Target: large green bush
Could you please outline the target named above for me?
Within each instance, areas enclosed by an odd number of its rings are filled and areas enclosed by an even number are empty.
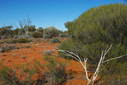
[[[91,43],[99,41],[110,43],[119,43],[126,44],[127,40],[126,38],[127,34],[126,35],[127,27],[127,14],[126,16],[127,10],[126,5],[114,4],[115,5],[110,5],[102,6],[97,8],[93,8],[84,13],[77,19],[72,22],[69,22],[65,24],[68,29],[73,36],[73,38],[77,39],[81,41],[85,44],[90,43]]]
[[[106,59],[108,59],[112,57],[116,57],[127,53],[127,6],[123,4],[110,4],[112,5],[107,5],[95,8],[93,8],[87,11],[80,16],[75,20],[71,22],[67,22],[65,25],[68,29],[69,34],[72,36],[71,39],[72,40],[67,40],[62,43],[59,48],[65,50],[73,51],[73,52],[77,54],[82,58],[86,57],[90,59],[88,60],[92,65],[96,65],[99,59],[100,59],[101,51],[105,49],[108,46],[112,44],[113,45],[112,48],[106,57]],[[116,61],[113,61],[109,64],[105,63],[105,71],[107,71],[105,75],[109,74],[109,75],[113,73],[109,70],[107,69],[111,68],[115,73],[116,75],[119,68],[116,68],[114,67],[116,66],[120,67],[125,70],[125,67],[122,67],[122,66],[126,64],[126,62],[127,58],[125,57],[121,59],[117,59]],[[113,66],[111,67],[110,67],[112,62]],[[124,72],[123,69],[121,72],[125,73]],[[118,62],[119,64],[119,65],[117,64]],[[64,56],[66,56],[65,54]],[[63,57],[63,54],[62,55]]]
[[[63,42],[63,44],[61,44],[60,49],[70,49],[75,52],[78,48],[79,50],[77,53],[83,57],[92,57],[93,59],[98,56],[99,56],[102,49],[103,47],[103,49],[107,47],[107,45],[113,44],[113,48],[116,50],[118,50],[113,54],[117,54],[114,57],[118,56],[118,52],[121,51],[121,47],[117,48],[114,48],[118,45],[124,46],[125,50],[123,50],[123,54],[124,53],[126,52],[127,40],[127,20],[127,14],[126,16],[127,11],[127,7],[126,5],[118,4],[111,4],[113,5],[108,5],[95,8],[93,8],[87,11],[80,16],[79,17],[79,18],[71,22],[67,22],[65,25],[68,29],[69,32],[72,37],[71,40],[72,40],[71,43],[67,40],[68,41]],[[98,51],[100,52],[95,52]]]

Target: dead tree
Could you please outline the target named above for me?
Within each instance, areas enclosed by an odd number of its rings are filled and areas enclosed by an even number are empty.
[[[19,21],[20,28],[24,29],[25,35],[24,36],[28,37],[29,35],[29,28],[32,22],[31,21],[29,17],[27,17],[27,18],[21,21]]]
[[[87,65],[88,61],[87,63],[88,58],[84,58],[83,62],[82,59],[76,54],[70,51],[63,50],[59,50],[57,51],[62,52],[68,54],[73,58],[79,62],[82,66],[84,70],[87,81],[87,85],[94,85],[96,80],[97,80],[99,74],[101,70],[102,65],[107,62],[117,59],[127,56],[127,54],[113,58],[111,58],[107,60],[105,60],[105,58],[107,54],[110,50],[112,47],[112,46],[111,44],[109,48],[108,46],[105,50],[102,51],[100,59],[97,65],[97,67],[95,71],[91,77],[89,77],[87,67]]]

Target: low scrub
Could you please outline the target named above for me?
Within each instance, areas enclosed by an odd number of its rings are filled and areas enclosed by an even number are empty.
[[[35,61],[35,62],[32,66],[33,68],[32,69],[28,68],[28,65],[24,64],[26,65],[22,65],[18,68],[19,70],[18,69],[18,73],[20,69],[20,73],[17,74],[17,71],[13,69],[7,68],[9,67],[3,66],[3,67],[0,71],[0,85],[2,82],[2,85],[62,85],[71,77],[67,77],[71,75],[67,73],[65,69],[65,67],[66,65],[62,63],[57,62],[55,57],[47,56],[49,57],[45,57],[46,62],[47,60],[47,64],[44,64],[46,65],[39,63],[41,62]],[[43,69],[47,69],[46,71]],[[36,76],[36,79],[35,77],[33,76]],[[34,80],[33,78],[34,77]]]
[[[0,52],[5,52],[11,50],[18,49],[18,47],[14,46],[2,46],[4,47],[0,47]]]
[[[8,43],[27,43],[32,42],[32,40],[23,38],[19,39],[16,39],[8,41]]]
[[[60,39],[56,38],[54,38],[49,41],[52,43],[61,43]]]
[[[2,85],[44,85],[46,83],[45,76],[46,75],[41,75],[44,73],[38,73],[37,69],[28,69],[28,67],[22,66],[24,67],[20,67],[20,69],[21,73],[19,74],[16,73],[16,70],[8,68],[9,67],[5,67],[1,70],[0,71],[0,80],[2,81]],[[38,77],[34,80],[33,78],[32,80],[32,76],[36,74],[40,76]],[[23,80],[22,77],[21,76],[23,76]]]
[[[33,34],[32,32],[32,37],[35,38],[43,38],[43,33],[41,32],[34,32]]]
[[[105,77],[98,85],[127,85],[127,77],[124,75],[110,75],[109,77],[109,75]],[[112,76],[112,77],[111,78],[111,76]]]
[[[65,71],[66,64],[58,62],[57,61],[55,57],[49,56],[44,58],[46,59],[44,60],[48,61],[48,62],[47,66],[49,71],[49,74],[48,77],[49,75],[48,80],[49,85],[62,85],[67,81],[69,77],[67,76],[71,76]]]

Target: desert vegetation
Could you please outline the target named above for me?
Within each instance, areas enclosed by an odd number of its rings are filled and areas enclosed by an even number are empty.
[[[118,56],[123,55],[127,53],[126,46],[126,27],[127,17],[125,13],[127,12],[126,5],[118,4],[111,4],[113,5],[102,6],[97,8],[93,8],[84,13],[77,19],[71,22],[67,22],[65,25],[68,29],[69,33],[72,37],[68,40],[63,42],[60,47],[60,49],[62,49],[70,51],[75,53],[80,56],[81,60],[88,58],[89,64],[93,65],[92,66],[92,68],[96,68],[96,66],[98,63],[100,59],[101,51],[102,51],[107,47],[105,46],[113,44],[112,45],[111,51],[106,55],[106,59],[108,59],[112,57],[113,56],[114,58]],[[125,76],[126,72],[125,73],[126,68],[123,66],[126,66],[126,57],[125,57],[121,59],[113,60],[112,62],[108,62],[104,64],[101,68],[102,72],[100,73],[101,81],[102,81],[101,85],[103,84],[107,85],[113,85],[115,84],[109,82],[118,82],[116,81],[120,80],[119,83],[114,83],[117,85],[123,85],[125,84],[120,82],[122,81],[127,83],[122,77]],[[108,79],[109,74],[111,77],[111,74],[113,78],[117,78],[116,80],[112,80],[106,81],[105,77]],[[70,57],[69,56],[65,54],[61,54],[61,56],[68,57]],[[117,76],[115,75],[119,75],[119,78]],[[119,74],[119,73],[123,73],[124,74]],[[107,84],[103,83],[106,82],[107,82]],[[120,68],[122,67],[123,69]]]
[[[85,12],[76,19],[72,21],[66,22],[65,25],[68,31],[62,31],[52,26],[45,28],[41,27],[37,27],[33,25],[29,17],[19,22],[19,27],[15,28],[12,26],[8,26],[0,27],[0,85],[126,85],[127,83],[127,43],[127,6],[124,4],[112,4],[110,5],[106,5],[94,8],[92,8]],[[71,83],[76,81],[76,83],[74,84]]]

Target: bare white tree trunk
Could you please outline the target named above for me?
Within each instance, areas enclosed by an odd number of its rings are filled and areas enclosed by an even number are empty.
[[[29,27],[31,24],[32,23],[29,17],[27,17],[27,18],[21,21],[19,21],[20,28],[24,29],[25,33],[25,35],[23,35],[28,37],[29,35]]]
[[[87,62],[88,58],[84,58],[83,62],[80,57],[76,54],[72,52],[64,50],[58,50],[56,51],[62,52],[68,54],[73,58],[79,62],[82,66],[84,70],[87,81],[87,85],[94,85],[94,83],[97,79],[100,72],[101,68],[103,64],[112,60],[118,59],[123,57],[127,56],[127,54],[117,57],[106,60],[105,59],[105,58],[107,54],[110,50],[112,47],[112,45],[109,46],[111,47],[107,47],[103,52],[102,50],[101,56],[96,69],[94,73],[90,79],[89,77],[87,67]]]

